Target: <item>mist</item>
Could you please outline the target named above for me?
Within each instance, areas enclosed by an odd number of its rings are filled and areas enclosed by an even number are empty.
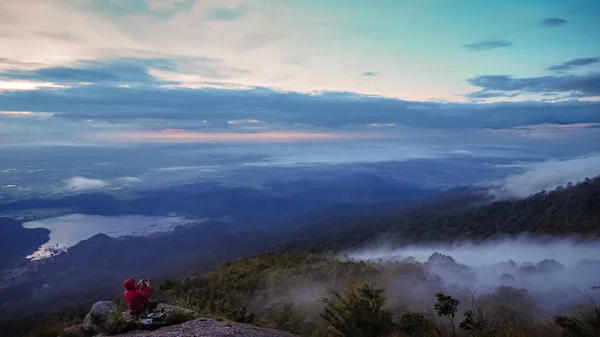
[[[505,291],[509,287],[515,290],[526,289],[528,293],[537,304],[539,313],[552,314],[568,311],[575,305],[586,300],[577,292],[588,293],[591,287],[600,284],[600,242],[582,242],[575,239],[549,239],[520,237],[522,238],[497,240],[480,243],[466,243],[442,245],[415,245],[398,248],[383,246],[376,248],[351,251],[343,255],[343,259],[354,261],[366,261],[383,265],[390,262],[405,262],[421,265],[431,281],[437,279],[437,289],[431,289],[432,284],[407,283],[405,277],[394,277],[386,286],[386,292],[395,298],[400,297],[412,303],[430,303],[434,292],[442,290],[464,298],[477,294],[482,295]],[[436,288],[435,281],[432,287]]]
[[[552,190],[560,186],[564,186],[570,182],[574,184],[582,181],[586,179],[595,177],[600,174],[600,154],[597,153],[567,160],[550,160],[538,163],[519,165],[522,171],[519,173],[511,175],[499,181],[492,183],[495,187],[491,189],[491,192],[498,197],[506,197],[525,198],[533,194],[546,190]]]

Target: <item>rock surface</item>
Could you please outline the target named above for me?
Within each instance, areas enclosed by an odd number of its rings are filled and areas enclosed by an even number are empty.
[[[101,333],[104,329],[109,315],[117,309],[116,305],[110,301],[100,301],[95,303],[94,303],[90,311],[86,316],[82,325],[83,329],[90,333]]]
[[[65,329],[64,330],[62,334],[57,337],[88,337],[89,335],[83,328],[82,324],[78,324],[73,326],[72,326]]]
[[[151,311],[154,315],[153,319],[156,321],[168,322],[172,316],[176,313],[192,314],[194,312],[192,310],[185,308],[171,305],[163,303],[159,303],[155,309]],[[147,315],[132,315],[127,311],[122,312],[122,316],[125,321],[134,323],[141,326],[143,322]]]
[[[114,336],[131,337],[225,337],[229,336],[246,337],[291,337],[295,335],[275,330],[260,328],[248,324],[219,322],[212,319],[200,318],[189,321],[182,324],[164,327],[153,331],[134,331]]]

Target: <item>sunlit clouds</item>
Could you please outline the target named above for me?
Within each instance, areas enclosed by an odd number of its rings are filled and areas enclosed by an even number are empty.
[[[43,88],[53,89],[66,88],[68,87],[66,86],[48,82],[32,81],[8,81],[0,79],[0,92],[3,91],[29,90],[35,90]]]
[[[48,118],[56,115],[54,114],[56,113],[48,112],[41,112],[19,111],[0,111],[0,116],[14,117],[18,118],[23,117]]]
[[[33,0],[3,2],[0,16],[0,144],[4,146],[134,146],[138,144],[225,143],[229,144],[280,143],[386,142],[387,149],[414,144],[438,154],[466,148],[475,141],[541,148],[537,142],[561,142],[560,155],[572,155],[573,149],[598,151],[600,90],[597,33],[600,27],[593,14],[600,10],[597,4],[552,3],[474,2],[468,6],[444,1],[389,1],[376,5],[366,2],[227,0]],[[385,158],[386,149],[372,158]]]
[[[478,74],[509,74],[513,76],[543,76],[546,68],[585,56],[594,58],[592,31],[598,26],[585,18],[571,18],[565,27],[539,25],[539,16],[552,18],[550,22],[567,22],[550,14],[572,11],[568,3],[557,9],[531,3],[530,10],[540,14],[532,18],[520,12],[509,15],[516,30],[524,33],[511,35],[501,48],[475,54],[461,47],[479,41],[487,41],[505,31],[505,20],[489,20],[475,19],[513,11],[511,4],[500,3],[471,5],[473,20],[467,20],[459,15],[461,11],[448,15],[453,6],[445,3],[422,7],[416,2],[390,2],[381,6],[371,6],[366,1],[335,6],[327,2],[260,1],[256,0],[216,0],[81,1],[33,0],[4,2],[0,19],[0,69],[38,69],[44,67],[69,67],[79,62],[121,58],[172,60],[174,67],[150,69],[150,75],[168,83],[163,86],[193,88],[216,87],[263,87],[304,92],[319,90],[360,92],[412,100],[442,99],[450,101],[465,101],[464,95],[475,90],[464,80]],[[569,48],[557,53],[548,52],[565,41],[570,43]],[[33,84],[10,84],[11,88],[31,88]],[[540,54],[547,55],[542,65],[536,57]],[[526,47],[521,52],[511,52],[509,60],[504,53]],[[576,41],[567,34],[578,34]],[[451,35],[447,27],[453,27]]]
[[[376,139],[381,137],[377,135],[368,133],[353,133],[331,132],[327,133],[317,132],[285,131],[273,131],[249,133],[231,132],[211,132],[191,131],[180,129],[163,129],[165,130],[141,131],[117,132],[97,133],[90,133],[87,139],[95,141],[135,143],[222,143],[271,142],[307,142],[314,141]]]

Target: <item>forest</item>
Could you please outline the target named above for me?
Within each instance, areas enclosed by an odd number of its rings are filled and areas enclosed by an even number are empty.
[[[402,211],[349,220],[318,222],[311,226],[300,228],[293,235],[294,239],[284,249],[318,249],[335,250],[346,249],[383,240],[403,244],[418,242],[446,242],[468,240],[480,241],[526,234],[534,236],[569,237],[578,237],[584,239],[592,239],[600,237],[600,176],[574,185],[570,184],[551,191],[543,191],[524,199],[511,200],[507,199],[488,202],[491,198],[485,189],[459,189],[439,197],[430,202]]]
[[[164,280],[152,295],[154,300],[193,309],[197,317],[213,317],[221,320],[247,323],[291,332],[303,336],[570,336],[597,336],[600,328],[600,309],[594,302],[595,290],[578,293],[571,290],[569,295],[573,300],[569,306],[550,308],[526,289],[511,285],[511,278],[503,274],[497,276],[505,284],[481,293],[446,280],[435,271],[446,267],[463,273],[471,267],[462,265],[449,256],[434,254],[424,263],[412,260],[371,262],[347,260],[342,257],[318,252],[301,253],[268,253],[227,263],[206,274],[181,280]],[[3,331],[19,331],[23,335],[36,337],[56,335],[70,325],[82,320],[86,310],[79,308],[44,317],[34,316],[5,327]],[[542,261],[532,268],[517,268],[514,277],[527,273],[548,273],[548,261]],[[123,305],[121,297],[114,297],[114,301]]]

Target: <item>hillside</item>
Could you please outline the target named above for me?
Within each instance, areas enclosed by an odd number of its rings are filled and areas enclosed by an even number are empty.
[[[48,240],[50,232],[46,229],[40,228],[29,229],[23,228],[21,222],[13,219],[0,216],[0,271],[6,268],[25,263],[25,256],[34,252],[37,248]]]
[[[381,304],[384,311],[390,314],[390,329],[396,332],[395,336],[415,336],[407,332],[414,328],[401,317],[420,318],[421,329],[432,329],[436,324],[442,331],[438,336],[450,336],[449,321],[441,317],[429,316],[428,312],[436,305],[436,294],[443,292],[460,301],[456,314],[457,322],[466,320],[473,305],[489,313],[498,310],[499,317],[494,321],[486,321],[490,328],[498,329],[496,333],[484,336],[561,336],[560,328],[549,323],[555,314],[568,313],[578,304],[585,303],[585,298],[569,289],[554,289],[550,295],[532,288],[519,288],[519,280],[538,277],[558,278],[561,268],[551,269],[549,265],[559,266],[558,262],[541,261],[534,266],[513,266],[512,281],[498,271],[498,285],[475,294],[471,288],[457,283],[458,279],[470,280],[478,272],[476,268],[463,265],[449,256],[434,254],[425,262],[410,260],[367,262],[344,260],[331,255],[312,253],[290,254],[277,254],[273,253],[237,260],[200,276],[179,280],[165,280],[156,290],[153,296],[154,300],[190,308],[200,316],[255,325],[263,328],[274,329],[304,336],[328,336],[333,323],[324,316],[327,300],[337,303],[336,295],[349,296],[354,292],[356,296],[364,297]],[[222,328],[228,324],[196,320],[150,333],[141,331],[133,336],[200,336],[209,336],[210,329],[220,326],[215,336],[227,331],[240,331],[239,336],[262,336],[261,331],[246,325],[235,325],[231,328]],[[35,327],[34,331],[29,330],[29,337],[48,336],[42,334],[45,328],[58,330],[82,320],[67,311],[47,319],[38,316],[20,322],[20,329]],[[565,271],[571,274],[579,273],[590,265],[582,266]],[[18,331],[19,326],[4,325],[4,332]],[[467,330],[461,330],[460,336],[476,336]],[[369,294],[369,286],[382,291]],[[349,310],[368,310],[363,306]],[[241,331],[254,331],[255,334],[245,334]],[[122,306],[120,296],[114,300]],[[346,334],[342,336],[358,336],[361,334]],[[368,336],[388,336],[383,333]],[[347,297],[345,301],[352,301],[352,297]],[[360,320],[360,314],[352,319]]]
[[[211,222],[204,225],[179,229],[166,237],[112,239],[103,234],[76,245],[69,254],[56,257],[52,263],[41,264],[36,271],[31,272],[27,281],[18,283],[0,292],[0,297],[14,309],[9,315],[26,314],[30,307],[19,305],[34,300],[39,311],[91,302],[106,294],[119,292],[122,275],[132,275],[132,261],[142,262],[134,272],[160,279],[166,270],[180,271],[171,275],[203,275],[186,279],[181,282],[165,281],[156,297],[214,315],[231,315],[245,307],[249,312],[256,313],[256,324],[302,334],[307,330],[321,329],[310,322],[318,322],[315,306],[328,287],[342,289],[349,284],[370,280],[385,287],[397,274],[389,274],[388,268],[411,273],[409,284],[427,285],[430,305],[434,294],[431,289],[439,288],[436,277],[426,272],[422,264],[395,263],[390,265],[380,265],[363,262],[342,261],[321,252],[337,252],[374,243],[383,238],[389,243],[444,242],[462,240],[480,240],[529,233],[538,236],[578,236],[584,239],[597,238],[600,232],[600,178],[595,178],[570,187],[540,193],[523,200],[508,200],[486,203],[489,197],[479,189],[455,189],[411,209],[376,215],[360,210],[361,218],[333,220],[338,210],[312,213],[302,217],[301,222],[313,222],[290,228],[281,227],[276,231],[232,231],[225,223]],[[208,270],[237,257],[258,254],[266,251],[274,253],[225,264],[220,268],[204,274]],[[290,299],[299,298],[289,290],[300,291],[302,298],[311,297],[310,306],[290,304]],[[573,291],[564,291],[554,297],[568,300],[573,299]],[[600,276],[580,271],[590,283]],[[91,290],[73,285],[99,283]],[[582,264],[582,269],[599,270],[596,265]],[[393,289],[393,297],[403,294]],[[463,300],[468,300],[468,293],[462,293]],[[61,297],[66,292],[70,292],[68,298]],[[386,204],[383,210],[393,209]]]
[[[587,239],[600,237],[600,176],[566,188],[559,188],[553,191],[538,193],[528,198],[515,200],[504,200],[481,204],[490,196],[481,195],[481,190],[453,192],[450,197],[438,197],[432,201],[410,209],[357,220],[339,220],[317,224],[299,229],[294,234],[295,241],[288,245],[286,249],[344,249],[383,239],[396,243],[433,242],[444,242],[460,240],[483,240],[499,237],[527,234],[534,236],[575,236]]]
[[[337,215],[344,210],[338,207],[305,214],[297,218],[296,222],[283,224],[272,229],[240,231],[239,226],[218,222],[207,222],[195,227],[180,228],[168,235],[149,238],[133,237],[114,239],[102,234],[71,247],[70,253],[55,257],[51,263],[39,263],[25,274],[26,278],[5,280],[9,286],[0,290],[0,298],[12,308],[0,321],[14,315],[31,314],[33,302],[37,311],[44,311],[57,306],[67,307],[94,301],[99,296],[117,291],[124,275],[150,275],[158,280],[166,276],[183,277],[204,272],[234,258],[266,252],[304,251],[315,249],[322,251],[336,251],[355,248],[383,240],[390,243],[471,240],[482,240],[499,236],[529,233],[540,235],[597,237],[600,230],[600,179],[596,178],[568,188],[539,194],[523,200],[503,201],[481,205],[489,199],[481,189],[462,188],[449,191],[407,211],[389,211],[395,209],[389,204],[379,204],[383,214],[375,215],[364,206],[351,208],[352,218]],[[75,286],[97,282],[93,290]],[[71,295],[67,299],[63,295],[66,291]]]

